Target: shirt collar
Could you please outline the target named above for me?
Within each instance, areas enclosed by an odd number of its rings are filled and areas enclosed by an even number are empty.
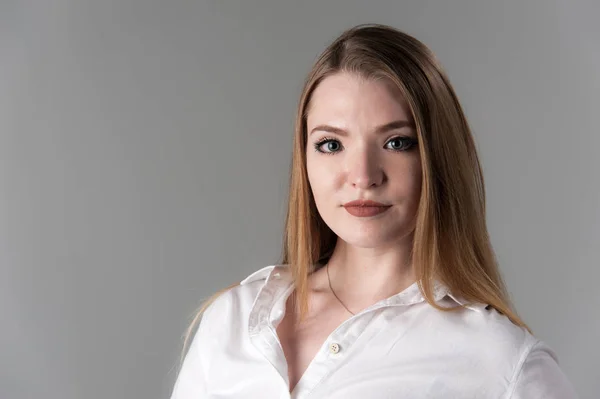
[[[243,285],[256,281],[264,279],[267,279],[275,268],[280,267],[278,268],[282,268],[286,265],[271,265],[262,268],[254,272],[244,279],[242,280],[240,284]]]
[[[286,290],[291,289],[292,279],[291,270],[288,265],[271,265],[256,271],[240,282],[241,286],[260,280],[264,281],[254,302],[249,317],[249,333],[252,335],[259,333],[269,322],[271,311],[277,300]],[[393,306],[407,306],[416,304],[426,301],[416,282],[401,292],[391,296],[379,302],[364,310],[369,311],[378,308]],[[439,280],[434,280],[433,289],[433,298],[436,303],[448,297],[456,303],[465,308],[480,312],[484,309],[486,305],[476,304],[468,304],[459,297],[451,294],[449,288]]]
[[[288,265],[271,265],[256,271],[241,281],[242,286],[254,281],[265,280],[264,286],[278,285],[276,286],[288,286],[292,279],[291,271]],[[425,299],[421,292],[416,282],[401,292],[379,302],[380,305],[385,306],[411,305],[425,301]],[[443,283],[436,279],[433,283],[433,299],[437,302],[448,296],[461,305],[466,305],[459,297],[451,294],[449,288]]]

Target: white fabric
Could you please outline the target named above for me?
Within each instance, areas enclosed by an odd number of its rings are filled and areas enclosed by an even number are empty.
[[[239,285],[219,297],[207,310],[195,335],[173,390],[171,399],[206,399],[240,398],[251,399],[292,398],[296,399],[435,398],[569,399],[577,397],[572,385],[558,366],[556,355],[549,347],[523,329],[512,324],[509,319],[483,304],[468,305],[450,293],[444,285],[436,284],[435,300],[444,307],[464,304],[466,308],[451,312],[438,311],[424,300],[416,283],[402,292],[379,302],[342,323],[327,339],[290,395],[286,362],[275,329],[284,314],[286,300],[293,290],[290,269],[283,264],[264,268],[252,274]]]

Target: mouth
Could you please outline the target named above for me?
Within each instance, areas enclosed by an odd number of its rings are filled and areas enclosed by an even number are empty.
[[[378,215],[387,211],[392,205],[387,205],[373,201],[367,200],[358,200],[349,202],[343,205],[347,212],[354,216],[361,217],[369,217],[373,216]]]
[[[381,207],[390,206],[385,204],[370,200],[357,200],[346,203],[342,206],[347,207],[362,207],[366,206],[371,207]]]

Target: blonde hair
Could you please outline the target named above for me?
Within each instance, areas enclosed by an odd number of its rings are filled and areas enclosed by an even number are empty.
[[[399,88],[407,102],[413,115],[417,132],[422,166],[422,185],[414,235],[412,258],[419,287],[428,303],[440,311],[451,311],[461,307],[447,308],[439,306],[433,298],[433,282],[436,277],[449,287],[450,291],[468,302],[486,304],[507,316],[514,324],[531,331],[514,309],[501,276],[487,229],[484,180],[473,137],[461,106],[445,72],[432,52],[414,37],[388,26],[377,24],[362,24],[345,31],[325,49],[314,65],[305,82],[298,106],[296,118],[287,214],[281,264],[289,264],[293,277],[302,321],[308,313],[308,276],[328,261],[338,238],[325,223],[318,213],[308,180],[306,166],[307,129],[306,120],[312,94],[320,82],[328,76],[342,72],[349,72],[368,79],[387,79]],[[238,283],[216,293],[200,309],[187,332],[184,344],[184,351],[203,312],[217,297]]]

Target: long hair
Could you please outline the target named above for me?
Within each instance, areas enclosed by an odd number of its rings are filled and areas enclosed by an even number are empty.
[[[439,306],[433,298],[433,281],[437,278],[447,285],[451,292],[469,302],[487,304],[506,316],[515,324],[531,331],[514,309],[499,270],[486,225],[486,215],[484,179],[474,140],[463,110],[444,70],[430,49],[413,37],[394,28],[378,24],[362,24],[345,31],[326,48],[316,61],[305,82],[297,109],[287,210],[281,263],[289,265],[293,277],[301,320],[308,315],[308,276],[328,261],[338,238],[322,219],[317,210],[308,179],[306,165],[307,131],[306,120],[312,94],[319,83],[329,76],[342,72],[351,73],[367,79],[386,79],[398,87],[408,104],[415,121],[422,167],[422,184],[411,256],[419,288],[430,305],[441,311],[452,311],[461,307],[446,308]],[[198,322],[203,311],[220,295],[235,284],[213,295],[200,309],[188,331],[184,346],[187,346],[194,327]]]

